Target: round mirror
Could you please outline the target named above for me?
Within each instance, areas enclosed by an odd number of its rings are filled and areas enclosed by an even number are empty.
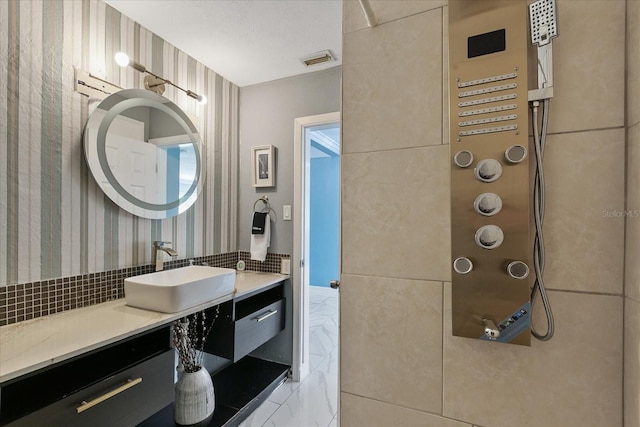
[[[119,206],[134,215],[154,219],[170,218],[185,211],[194,203],[204,183],[205,167],[204,145],[193,123],[179,107],[167,99],[152,92],[138,89],[126,89],[113,94],[104,99],[90,116],[84,131],[84,150],[88,165],[96,181],[106,195]]]

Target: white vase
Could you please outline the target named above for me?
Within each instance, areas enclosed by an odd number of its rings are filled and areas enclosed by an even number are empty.
[[[184,372],[179,379],[175,386],[175,399],[174,418],[176,423],[182,425],[191,425],[199,423],[208,418],[213,414],[215,407],[215,398],[212,379],[206,369],[201,368],[197,371],[192,373]]]

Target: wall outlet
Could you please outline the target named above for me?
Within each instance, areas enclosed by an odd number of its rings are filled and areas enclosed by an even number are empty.
[[[282,258],[281,259],[281,272],[279,273],[289,275],[290,273],[290,269],[291,261],[290,259]]]

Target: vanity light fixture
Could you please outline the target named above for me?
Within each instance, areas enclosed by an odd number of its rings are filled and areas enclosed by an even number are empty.
[[[161,95],[165,92],[165,84],[169,84],[185,93],[190,97],[197,100],[201,104],[203,105],[207,103],[207,98],[203,95],[199,95],[190,90],[186,90],[177,85],[169,80],[163,78],[147,70],[145,66],[135,61],[131,60],[127,54],[123,52],[119,52],[115,54],[115,60],[117,64],[123,67],[130,66],[134,69],[142,73],[146,73],[144,81],[145,88],[158,94]]]

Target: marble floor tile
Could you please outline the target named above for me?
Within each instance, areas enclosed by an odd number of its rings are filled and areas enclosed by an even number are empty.
[[[337,376],[317,371],[311,374],[302,382],[298,388],[273,414],[263,425],[267,427],[327,427],[337,412],[337,405],[338,391]]]
[[[315,369],[316,370],[324,372],[328,374],[336,375],[337,376],[339,372],[339,352],[337,348],[328,355],[329,356],[324,357],[320,363],[319,363]]]
[[[257,426],[268,427],[337,427],[338,382],[339,354],[338,348],[339,336],[338,296],[337,291],[327,288],[310,287],[310,374],[300,383],[288,380],[276,390],[269,397],[252,415],[239,426],[244,427],[253,427]]]
[[[280,408],[280,405],[267,400],[262,404],[244,421],[238,427],[259,427],[263,426],[266,421],[272,416],[274,412]]]
[[[278,404],[279,405],[285,402],[291,395],[300,385],[300,382],[295,382],[290,379],[286,379],[288,380],[279,387],[268,397],[267,401]]]
[[[337,329],[323,325],[319,325],[310,327],[309,353],[325,356],[329,355],[332,351],[336,349],[338,345],[339,337]]]

